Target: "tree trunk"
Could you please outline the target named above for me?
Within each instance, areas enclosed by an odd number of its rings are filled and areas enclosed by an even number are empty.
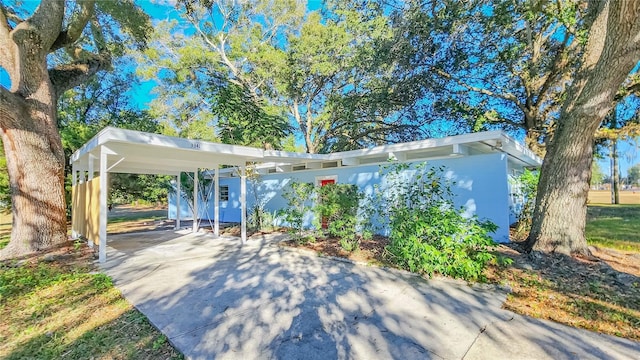
[[[589,3],[589,11],[595,18],[589,30],[589,37],[581,63],[559,116],[558,125],[550,141],[542,166],[531,232],[526,244],[527,250],[573,254],[589,254],[584,231],[586,220],[586,208],[591,170],[594,135],[601,122],[614,106],[614,97],[623,82],[640,59],[640,0],[626,1],[597,1]]]
[[[31,76],[30,80],[35,83],[34,79],[39,78],[39,83],[31,88],[37,89],[24,97],[19,90],[11,96],[12,103],[0,103],[0,119],[2,140],[4,147],[11,190],[13,219],[11,241],[0,253],[0,259],[18,256],[30,253],[62,243],[67,240],[64,176],[65,156],[57,127],[56,112],[56,93],[48,75],[48,71],[44,62],[38,64],[34,62],[29,70]],[[14,79],[19,77],[12,73]]]
[[[50,135],[27,130],[7,129],[2,135],[6,156],[12,194],[13,217],[11,239],[7,247],[0,252],[0,258],[7,258],[30,253],[62,243],[67,240],[65,199],[64,194],[64,158],[52,152]]]
[[[13,29],[7,28],[5,16],[0,16],[0,42],[3,46],[0,55],[0,63],[11,79],[11,90],[0,86],[0,132],[4,147],[11,190],[13,219],[11,241],[0,253],[0,259],[31,253],[66,241],[66,211],[64,191],[64,153],[57,127],[56,113],[57,93],[50,78],[47,62],[47,54],[60,33],[64,11],[64,2],[48,1],[40,4],[30,19],[20,23]]]
[[[586,221],[586,206],[591,174],[591,166],[593,154],[593,135],[597,126],[582,126],[582,117],[574,116],[566,121],[556,129],[556,133],[548,149],[542,168],[537,197],[528,244],[530,250],[568,254],[575,253],[588,254],[584,228]]]
[[[618,158],[617,139],[611,139],[611,154],[612,164],[611,179],[612,185],[611,189],[612,199],[612,204],[620,204],[619,197],[619,167]]]
[[[619,204],[619,175],[618,154],[617,139],[613,138],[611,141],[610,151],[611,163],[611,204]],[[610,124],[610,129],[617,130],[617,113],[614,108],[610,114],[611,119]]]
[[[13,216],[11,240],[7,247],[0,252],[0,258],[12,257],[37,251],[66,241],[66,211],[64,191],[64,153],[57,127],[56,114],[56,96],[48,76],[43,76],[37,90],[26,99],[20,96],[13,97],[13,104],[0,109],[0,124],[3,124],[1,134],[4,147],[11,190]],[[42,64],[42,68],[31,68],[31,74],[47,74],[46,64]]]

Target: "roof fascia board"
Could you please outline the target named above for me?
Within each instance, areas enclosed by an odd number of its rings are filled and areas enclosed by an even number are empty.
[[[146,145],[167,147],[176,149],[206,152],[231,155],[248,158],[256,158],[260,159],[264,157],[263,150],[257,148],[235,145],[221,144],[198,140],[194,140],[141,132],[140,131],[120,129],[108,127],[101,131],[74,153],[71,157],[71,163],[75,162],[86,154],[91,152],[99,146],[111,142],[119,142]]]
[[[95,149],[101,144],[101,140],[105,135],[107,133],[114,128],[110,127],[106,127],[93,137],[87,142],[77,150],[73,153],[70,159],[70,162],[73,163],[77,161],[82,157]]]
[[[339,160],[345,158],[359,158],[385,154],[386,153],[399,153],[417,150],[421,150],[446,146],[450,146],[456,144],[460,144],[477,142],[498,139],[503,135],[501,130],[492,131],[451,136],[443,138],[431,139],[396,144],[384,145],[375,147],[368,149],[364,149],[340,152],[329,154],[330,160]]]
[[[517,158],[531,166],[541,166],[543,160],[532,151],[510,136],[503,132],[502,131],[503,150],[507,152],[511,155]]]

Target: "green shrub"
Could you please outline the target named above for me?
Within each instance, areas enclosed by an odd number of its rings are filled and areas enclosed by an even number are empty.
[[[317,190],[319,196],[314,208],[315,216],[315,227],[321,230],[323,220],[327,222],[327,227],[326,231],[329,236],[339,238],[342,248],[348,251],[353,251],[359,248],[359,239],[356,233],[356,228],[358,224],[358,213],[359,203],[363,196],[359,193],[356,185],[350,184],[329,184],[319,187]]]
[[[422,163],[412,167],[406,164],[393,165],[387,169],[387,185],[380,193],[379,210],[381,215],[389,219],[389,234],[390,244],[386,247],[388,259],[400,267],[413,272],[423,273],[428,275],[439,274],[470,280],[481,279],[483,271],[488,263],[496,260],[496,256],[489,252],[489,248],[495,244],[489,234],[497,229],[497,226],[489,221],[481,221],[477,217],[467,218],[463,216],[464,208],[455,208],[451,188],[453,183],[443,176],[443,168],[426,168],[426,164]],[[412,178],[406,178],[412,173]]]
[[[526,170],[512,182],[511,185],[519,194],[523,199],[522,209],[518,215],[515,227],[515,234],[516,238],[523,239],[527,237],[531,228],[533,214],[536,198],[537,187],[539,180],[540,173],[537,171]]]
[[[315,197],[315,187],[310,183],[291,182],[288,186],[283,189],[282,195],[288,204],[287,208],[281,210],[279,214],[290,227],[289,233],[293,236],[294,240],[302,242],[313,240],[313,238],[305,235],[304,222],[305,215],[312,210],[312,204]]]
[[[259,231],[263,230],[265,231],[269,231],[273,229],[274,218],[274,214],[266,210],[260,206],[253,206],[250,210],[248,220],[248,228],[252,231]]]

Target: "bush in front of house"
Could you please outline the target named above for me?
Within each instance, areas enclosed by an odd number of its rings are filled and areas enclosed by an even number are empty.
[[[497,226],[489,221],[483,221],[475,217],[463,217],[464,209],[455,207],[451,187],[454,184],[443,175],[444,168],[427,168],[425,163],[413,166],[406,164],[396,164],[386,167],[387,181],[383,191],[378,191],[380,215],[388,218],[390,244],[386,248],[389,261],[402,268],[431,276],[437,274],[470,280],[480,279],[487,264],[497,259],[489,250],[495,244],[489,234],[497,230]]]
[[[358,190],[358,186],[351,184],[328,184],[317,188],[318,200],[314,206],[315,218],[314,224],[316,228],[322,230],[325,223],[326,225],[326,232],[329,236],[341,239],[340,242],[342,248],[348,251],[353,251],[359,248],[359,238],[356,233],[356,228],[358,224],[358,217],[359,203],[363,196]]]
[[[280,210],[278,215],[289,225],[289,232],[292,236],[294,240],[302,243],[312,241],[315,239],[312,235],[307,235],[304,226],[304,218],[306,214],[312,210],[316,194],[315,188],[312,183],[290,182],[283,190],[282,196],[286,200],[288,204],[287,208]]]

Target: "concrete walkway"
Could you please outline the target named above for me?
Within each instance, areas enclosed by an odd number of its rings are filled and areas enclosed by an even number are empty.
[[[506,293],[468,286],[451,281],[435,280],[426,281],[413,275],[344,263],[278,247],[274,243],[277,239],[254,239],[242,247],[237,238],[215,238],[205,234],[180,234],[167,231],[109,237],[109,260],[103,267],[129,300],[151,320],[188,359],[347,359],[494,359],[499,358],[522,359],[640,359],[640,343],[594,333],[520,316],[501,309]]]

